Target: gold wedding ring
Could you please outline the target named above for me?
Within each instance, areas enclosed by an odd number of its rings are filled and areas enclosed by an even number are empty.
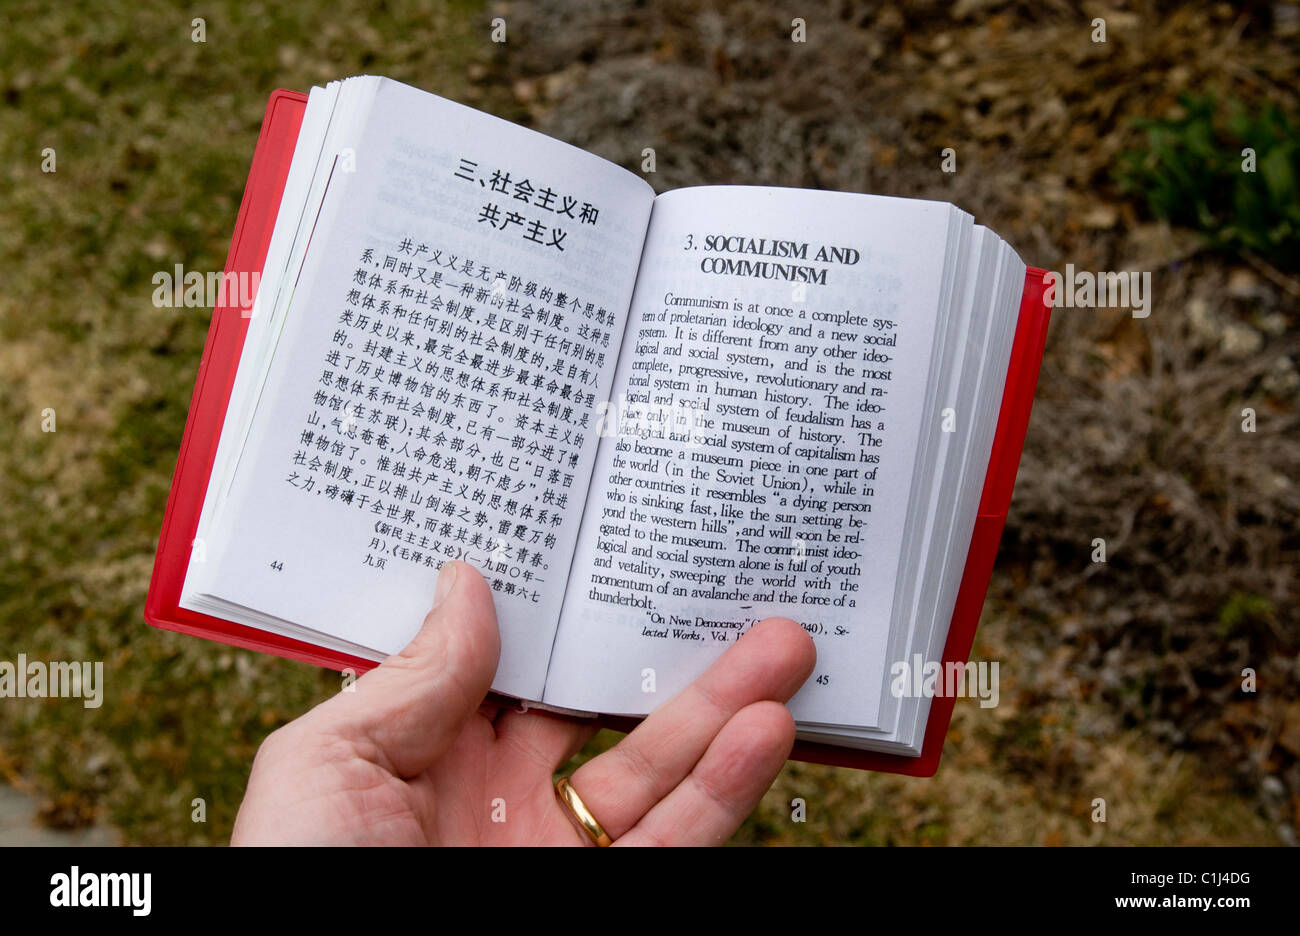
[[[612,840],[599,822],[582,801],[566,776],[555,783],[556,796],[569,812],[575,822],[597,847],[606,847],[612,845]]]

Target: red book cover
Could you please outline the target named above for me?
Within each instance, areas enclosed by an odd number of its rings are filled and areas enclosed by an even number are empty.
[[[378,664],[179,607],[179,599],[248,323],[239,307],[219,305],[213,311],[166,509],[145,608],[145,618],[150,625],[331,668],[362,673]],[[943,663],[968,661],[1012,493],[1045,343],[1050,310],[1044,301],[1044,270],[1030,268],[1027,275],[990,462],[971,543],[943,656]],[[242,200],[225,269],[227,275],[261,273],[306,105],[305,94],[278,89],[270,97]],[[928,777],[936,772],[956,699],[942,696],[933,698],[920,757],[883,754],[808,742],[796,742],[792,759]],[[635,725],[635,720],[603,717],[600,724],[625,731]]]

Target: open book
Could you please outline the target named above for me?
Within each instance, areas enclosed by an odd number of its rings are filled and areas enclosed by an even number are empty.
[[[1005,243],[952,204],[778,187],[707,186],[656,195],[643,178],[572,146],[386,78],[357,77],[312,90],[273,206],[256,299],[239,315],[242,344],[210,345],[204,362],[229,354],[221,412],[187,431],[147,613],[151,623],[208,633],[214,620],[319,652],[318,661],[379,661],[408,643],[428,610],[439,565],[456,558],[477,566],[493,587],[503,646],[493,690],[527,703],[573,712],[642,717],[684,687],[756,621],[775,614],[794,618],[815,637],[819,664],[790,705],[802,740],[914,758],[921,753],[935,693],[917,683],[921,662],[943,660],[961,588],[975,589],[964,661],[1002,522],[984,542],[983,582],[962,586],[982,504],[1026,287],[1026,266]],[[170,523],[182,479],[202,496],[187,523]],[[184,537],[183,576],[163,576],[164,552]],[[188,452],[219,426],[219,440],[200,458]],[[154,591],[176,588],[170,615]],[[203,461],[198,482],[182,467]]]

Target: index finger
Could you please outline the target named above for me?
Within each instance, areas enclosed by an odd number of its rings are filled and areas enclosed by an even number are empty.
[[[689,686],[658,709],[614,747],[581,766],[569,781],[612,838],[622,835],[686,777],[734,714],[755,702],[767,700],[785,702],[796,692],[815,667],[816,652],[812,639],[797,623],[785,618],[769,618],[754,626]]]

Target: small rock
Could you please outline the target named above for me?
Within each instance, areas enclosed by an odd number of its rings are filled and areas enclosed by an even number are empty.
[[[1293,360],[1284,356],[1279,358],[1272,368],[1264,377],[1261,385],[1263,390],[1270,395],[1281,397],[1286,397],[1296,393],[1300,388],[1300,375]]]
[[[1282,730],[1277,740],[1277,745],[1294,755],[1300,755],[1300,701],[1293,701],[1288,705],[1284,719]]]
[[[524,79],[520,79],[513,83],[512,90],[514,95],[517,100],[522,103],[531,103],[536,97],[536,87],[534,82]]]
[[[1204,298],[1197,296],[1189,300],[1187,306],[1188,318],[1193,334],[1203,342],[1212,342],[1217,340],[1220,330],[1218,317]]]
[[[1220,345],[1225,355],[1235,358],[1242,358],[1257,352],[1262,347],[1263,337],[1257,330],[1241,323],[1230,323],[1224,328],[1221,338]]]
[[[1272,337],[1278,337],[1285,333],[1289,323],[1286,315],[1280,312],[1274,312],[1261,317],[1257,323],[1261,331]]]
[[[1096,207],[1084,214],[1081,220],[1084,226],[1091,229],[1108,229],[1114,227],[1118,220],[1118,211],[1113,205],[1102,205]]]
[[[1251,298],[1259,295],[1264,291],[1260,280],[1251,270],[1243,268],[1237,268],[1230,273],[1226,287],[1227,294],[1234,298]]]

